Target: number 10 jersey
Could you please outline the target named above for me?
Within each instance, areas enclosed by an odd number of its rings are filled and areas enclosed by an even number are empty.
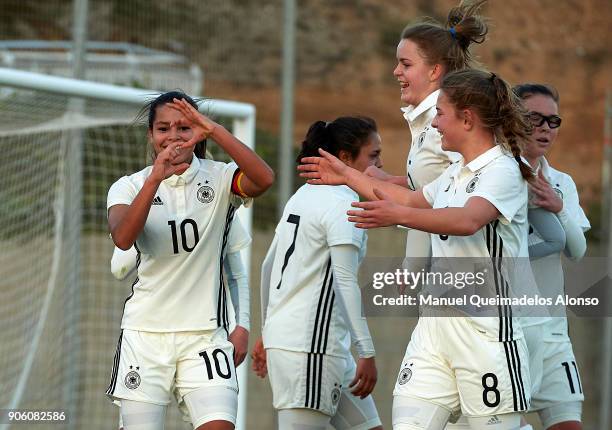
[[[189,168],[180,175],[174,175],[161,182],[153,201],[145,225],[135,244],[138,251],[138,276],[132,287],[132,293],[126,300],[121,328],[134,330],[154,332],[168,332],[209,330],[228,325],[227,296],[222,270],[231,224],[235,211],[243,201],[231,192],[231,182],[238,167],[233,163],[228,164],[205,159],[199,159],[194,156]],[[108,193],[107,208],[120,204],[130,205],[142,187],[153,166],[149,166],[139,172],[121,178],[112,185]]]

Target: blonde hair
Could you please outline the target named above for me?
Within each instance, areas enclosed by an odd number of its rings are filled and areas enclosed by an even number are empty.
[[[488,29],[484,19],[476,14],[478,10],[487,0],[477,0],[475,1],[463,1],[457,6],[450,9],[445,26],[433,20],[408,25],[402,32],[401,38],[413,41],[418,47],[421,54],[429,65],[440,64],[444,67],[444,73],[471,67],[475,64],[469,49],[471,43],[484,43]]]

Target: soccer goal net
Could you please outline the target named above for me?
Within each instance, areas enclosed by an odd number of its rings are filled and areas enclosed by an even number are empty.
[[[108,235],[106,212],[106,195],[111,184],[119,177],[142,169],[149,161],[145,125],[135,125],[134,120],[139,109],[155,92],[117,87],[0,68],[0,285],[0,409],[63,410],[68,420],[65,424],[38,424],[35,428],[92,429],[117,429],[118,411],[104,396],[109,381],[125,298],[129,295],[131,279],[120,282],[112,277],[109,264],[114,246]],[[241,103],[212,100],[203,103],[206,110],[225,124],[244,142],[252,148],[254,136],[254,107]],[[167,414],[167,429],[191,428],[182,424],[177,409],[170,407]],[[239,215],[250,232],[250,214],[245,210]],[[4,419],[0,427],[20,428]]]

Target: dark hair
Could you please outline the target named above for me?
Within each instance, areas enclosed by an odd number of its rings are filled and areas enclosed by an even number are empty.
[[[544,84],[530,83],[525,83],[517,85],[512,88],[513,92],[521,99],[526,99],[534,95],[540,94],[541,95],[547,96],[553,99],[558,106],[559,102],[559,95],[557,90],[552,86]]]
[[[158,108],[173,101],[173,99],[185,100],[196,109],[199,109],[196,101],[191,97],[180,90],[166,92],[161,94],[154,99],[147,102],[139,112],[137,116],[137,120],[143,120],[146,116],[148,128],[151,132],[152,130]],[[206,157],[206,139],[197,143],[194,149],[194,153],[198,158],[205,159]]]
[[[473,61],[469,49],[470,43],[480,43],[484,42],[488,29],[482,17],[476,15],[477,10],[488,0],[477,0],[472,2],[463,1],[457,6],[451,9],[448,15],[446,25],[443,25],[432,19],[427,19],[423,22],[405,27],[401,34],[401,39],[408,39],[416,43],[421,54],[429,65],[440,64],[444,67],[444,74],[473,66]]]
[[[377,133],[377,127],[373,119],[366,117],[340,117],[331,122],[317,121],[310,126],[301,147],[301,150],[296,160],[299,165],[303,157],[316,156],[320,156],[317,148],[321,148],[335,156],[339,155],[340,151],[345,151],[350,154],[351,159],[355,159],[359,154],[361,147],[365,145],[372,133]]]
[[[507,83],[495,74],[479,70],[466,69],[448,74],[442,81],[441,89],[451,102],[458,110],[469,109],[475,111],[484,126],[494,132],[497,142],[511,151],[519,165],[520,170],[524,179],[529,180],[533,177],[533,171],[521,158],[521,148],[528,139],[533,127],[528,119],[527,112],[518,98],[512,91]]]

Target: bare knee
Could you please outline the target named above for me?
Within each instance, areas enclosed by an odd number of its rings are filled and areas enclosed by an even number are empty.
[[[582,430],[582,423],[579,421],[564,421],[566,422],[561,422],[553,425],[547,428],[547,430]]]
[[[206,423],[199,426],[196,430],[234,430],[234,424],[228,421],[222,420],[213,420],[215,421],[210,421]]]

